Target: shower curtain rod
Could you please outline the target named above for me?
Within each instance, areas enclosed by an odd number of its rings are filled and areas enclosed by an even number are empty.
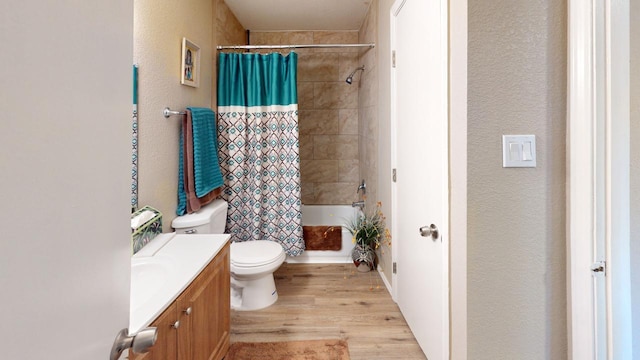
[[[317,44],[295,45],[235,45],[217,46],[217,50],[249,50],[272,49],[285,49],[308,48],[348,48],[363,47],[374,48],[375,44],[372,43],[368,44]]]

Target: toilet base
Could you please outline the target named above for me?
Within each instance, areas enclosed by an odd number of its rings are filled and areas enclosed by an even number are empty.
[[[246,279],[242,276],[238,276],[232,273],[231,276],[231,308],[237,311],[250,311],[264,309],[274,304],[278,300],[278,295],[275,284],[273,273],[268,273],[258,278],[251,277],[250,279]]]

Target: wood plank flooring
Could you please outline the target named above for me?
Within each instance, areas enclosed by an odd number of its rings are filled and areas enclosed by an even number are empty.
[[[251,312],[231,311],[231,342],[286,341],[324,339],[342,339],[348,341],[351,360],[392,359],[411,359],[422,360],[426,359],[406,323],[399,309],[390,296],[378,272],[361,273],[356,271],[353,264],[292,264],[284,263],[274,275],[279,295],[278,302],[269,308]]]

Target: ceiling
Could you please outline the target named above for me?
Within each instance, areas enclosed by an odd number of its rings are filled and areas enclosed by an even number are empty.
[[[372,0],[225,0],[225,2],[241,23],[247,29],[253,31],[318,30],[359,30]]]

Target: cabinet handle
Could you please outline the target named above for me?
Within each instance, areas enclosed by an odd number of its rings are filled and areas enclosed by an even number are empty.
[[[186,315],[190,315],[192,312],[192,307],[188,307],[185,311],[184,309],[183,311]]]
[[[172,328],[177,329],[179,328],[180,324],[179,320],[178,320],[173,324],[171,326]]]

